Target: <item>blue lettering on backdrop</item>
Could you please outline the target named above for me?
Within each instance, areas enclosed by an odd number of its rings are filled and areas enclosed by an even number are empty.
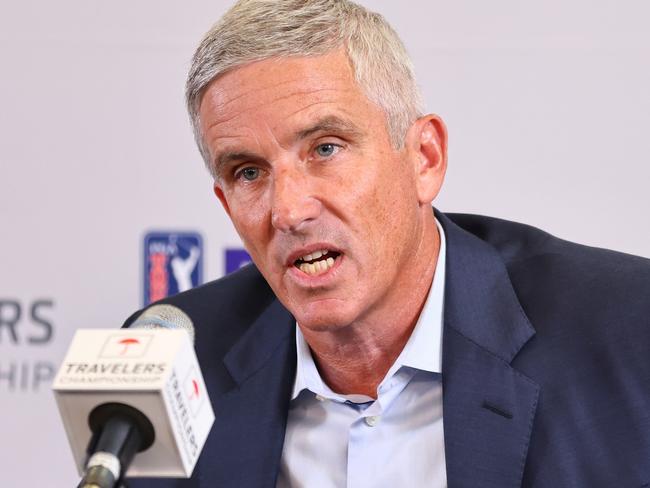
[[[225,273],[228,274],[239,269],[252,261],[250,255],[244,249],[238,248],[231,248],[225,250]]]

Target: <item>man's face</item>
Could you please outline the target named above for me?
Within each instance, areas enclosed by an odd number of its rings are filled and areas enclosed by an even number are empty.
[[[200,107],[203,135],[217,173],[215,191],[257,266],[280,300],[294,315],[300,325],[312,330],[330,330],[377,318],[383,306],[397,303],[411,291],[403,279],[413,267],[423,235],[423,219],[431,219],[430,202],[421,202],[417,190],[418,163],[410,149],[394,150],[390,142],[384,113],[366,97],[356,83],[348,59],[341,50],[317,57],[275,58],[246,65],[223,75],[208,87]]]

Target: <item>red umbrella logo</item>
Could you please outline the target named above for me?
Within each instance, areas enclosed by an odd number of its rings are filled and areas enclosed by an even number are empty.
[[[192,386],[192,390],[190,394],[190,399],[193,398],[198,398],[199,396],[199,387],[198,382],[194,379],[192,379],[191,382]]]
[[[123,355],[127,353],[129,346],[136,344],[140,344],[140,340],[133,338],[125,338],[121,340],[117,343],[124,346],[121,352],[120,351],[120,355]]]

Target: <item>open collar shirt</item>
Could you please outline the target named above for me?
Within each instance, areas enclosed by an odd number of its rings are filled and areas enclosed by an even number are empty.
[[[442,226],[436,221],[440,237],[440,248],[434,277],[422,312],[404,348],[379,385],[376,399],[363,395],[342,395],[331,390],[321,378],[300,328],[296,326],[297,368],[286,430],[280,470],[277,483],[278,487],[358,488],[407,486],[412,487],[446,487],[442,405],[442,330],[444,303],[446,242]]]

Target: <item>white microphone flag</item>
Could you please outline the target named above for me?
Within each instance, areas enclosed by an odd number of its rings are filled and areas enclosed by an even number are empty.
[[[125,476],[130,477],[190,477],[214,420],[214,415],[197,359],[188,335],[185,330],[145,329],[126,329],[114,330],[82,329],[77,331],[53,385],[58,406],[79,473],[83,472],[87,456],[86,449],[93,433],[87,421],[91,412],[98,405],[114,402],[130,405],[143,413],[153,424],[156,437],[152,446],[136,455]]]

